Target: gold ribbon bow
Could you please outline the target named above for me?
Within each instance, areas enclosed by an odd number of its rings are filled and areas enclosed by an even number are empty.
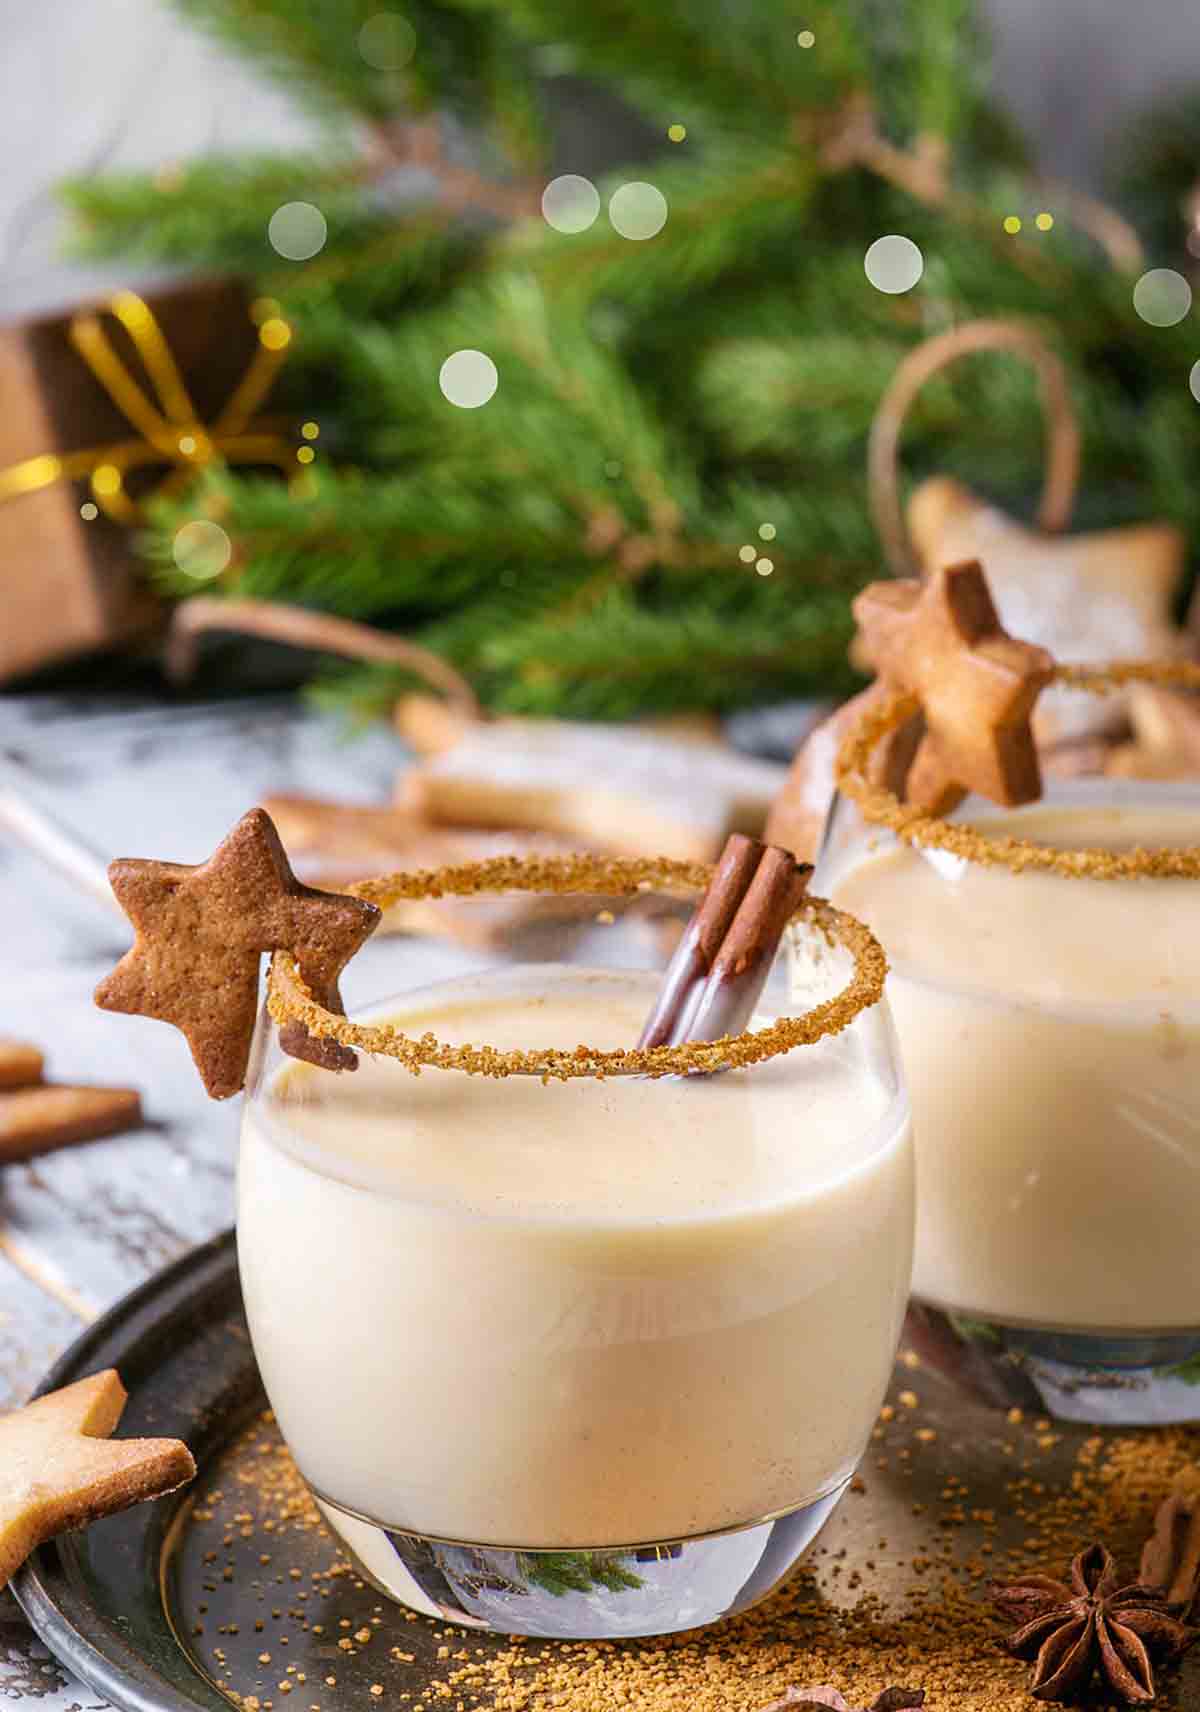
[[[138,383],[110,341],[98,313],[79,313],[70,321],[69,340],[139,437],[61,455],[45,453],[0,470],[0,502],[50,486],[59,480],[88,478],[97,506],[120,524],[136,521],[141,506],[125,492],[127,472],[157,463],[172,467],[148,498],[173,491],[213,461],[273,464],[285,471],[293,471],[297,454],[290,440],[264,423],[251,420],[270,388],[292,338],[292,328],[276,315],[258,325],[258,343],[247,370],[215,422],[207,429],[199,420],[163,331],[145,300],[125,290],[111,300],[107,309],[126,331],[144,367],[158,402]]]

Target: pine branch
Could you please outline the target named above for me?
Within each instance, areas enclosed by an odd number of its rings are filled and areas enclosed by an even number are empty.
[[[402,111],[423,112],[438,104],[476,111],[487,91],[494,28],[489,21],[465,18],[456,7],[429,0],[408,0],[398,18],[413,29],[413,51],[405,63],[403,52],[383,55],[362,42],[362,28],[382,12],[376,0],[172,0],[178,10],[283,86],[291,98],[303,100],[324,116],[344,120],[349,114],[378,123]],[[389,67],[389,59],[403,62]]]
[[[92,251],[245,272],[281,301],[297,332],[279,391],[320,423],[319,459],[298,492],[246,472],[221,472],[154,512],[144,548],[164,589],[194,592],[171,554],[175,531],[192,515],[217,517],[235,548],[213,591],[284,599],[391,626],[458,664],[494,708],[611,718],[848,686],[849,596],[879,570],[862,474],[868,424],[898,359],[931,332],[977,316],[1019,316],[1039,326],[1067,361],[1086,442],[1081,524],[1160,515],[1199,527],[1200,415],[1187,387],[1197,349],[1195,320],[1151,328],[1135,314],[1128,261],[1109,265],[1070,198],[1035,203],[1011,137],[990,109],[973,0],[809,0],[797,19],[772,0],[587,0],[412,0],[417,52],[402,72],[378,73],[361,53],[357,34],[376,0],[181,0],[180,8],[276,75],[332,120],[328,155],[215,163],[71,188]],[[586,233],[560,235],[540,218],[540,102],[530,66],[551,48],[582,74],[608,78],[660,126],[681,119],[688,141],[601,186],[645,176],[667,197],[667,225],[644,243],[622,237],[604,212]],[[904,430],[905,479],[946,470],[1025,516],[1041,479],[1041,419],[1033,378],[1008,357],[980,356],[924,389]],[[326,247],[308,263],[283,263],[265,242],[269,216],[285,200],[315,201],[329,222]],[[867,244],[884,232],[907,233],[925,256],[921,284],[895,297],[874,289],[862,267]],[[480,409],[456,409],[439,391],[441,363],[464,347],[486,352],[500,373],[497,394]],[[379,703],[403,678],[336,667],[324,693]],[[1003,216],[1046,205],[1055,229],[1007,235]],[[1181,163],[1150,159],[1164,226]]]
[[[935,137],[958,145],[990,110],[989,59],[977,8],[970,0],[860,0],[857,9],[870,60],[869,81],[885,133],[911,142],[920,137]]]
[[[739,588],[731,572],[726,597],[715,604],[696,602],[655,611],[638,604],[627,590],[614,590],[585,624],[563,625],[541,620],[494,636],[483,657],[500,682],[493,704],[508,711],[532,714],[563,712],[576,717],[614,719],[649,710],[671,712],[701,705],[722,710],[850,680],[844,657],[853,630],[845,593],[825,591],[802,601],[782,586],[764,600],[762,588]]]
[[[376,8],[371,0],[350,0],[336,7],[323,4],[297,5],[287,0],[174,0],[177,11],[210,33],[287,90],[291,98],[303,100],[323,114],[355,113],[379,119],[411,101],[414,92],[402,72],[379,71],[364,58],[358,44],[359,31]]]
[[[561,0],[463,0],[478,12],[505,18],[529,39],[543,46],[569,40],[572,70],[587,76],[617,79],[625,96],[656,122],[685,121],[690,128],[732,136],[753,134],[779,136],[797,110],[838,106],[863,62],[853,23],[837,0],[809,0],[803,20],[821,35],[824,53],[814,58],[797,46],[797,23],[773,0],[739,0],[735,20],[722,0],[666,0],[649,8],[632,0],[592,0],[573,9],[565,32]]]
[[[454,612],[419,628],[409,627],[405,633],[451,662],[468,676],[484,705],[501,706],[507,677],[490,667],[484,658],[494,636],[532,622],[580,591],[594,567],[584,563],[546,565],[535,562],[507,566]],[[408,675],[393,667],[353,666],[337,663],[325,668],[315,680],[314,693],[321,706],[347,711],[355,720],[385,715],[399,695],[413,686]]]
[[[867,425],[905,347],[901,343],[824,333],[815,337],[733,339],[714,346],[699,359],[695,383],[699,407],[729,453],[736,457],[768,450],[789,457],[802,444],[808,455],[837,455],[860,450]]]
[[[572,507],[582,529],[592,515],[612,509],[615,495],[624,497],[634,522],[652,524],[658,507],[677,512],[693,503],[694,475],[612,351],[592,337],[583,313],[570,306],[551,303],[534,279],[518,273],[499,273],[484,286],[468,289],[428,316],[410,316],[393,327],[348,328],[341,356],[359,386],[377,399],[379,428],[365,437],[364,454],[385,463],[419,456],[459,482],[511,488],[521,483]],[[483,349],[499,369],[498,391],[484,409],[461,410],[441,398],[438,376],[446,355],[460,348]]]
[[[461,182],[451,197],[434,171],[386,174],[373,183],[366,162],[273,157],[227,160],[217,156],[157,174],[112,174],[100,179],[66,181],[58,190],[72,217],[72,253],[85,257],[133,256],[152,264],[248,274],[264,292],[282,299],[290,316],[307,317],[331,309],[351,318],[387,316],[418,293],[448,289],[479,256],[487,238],[474,209],[464,211]],[[267,233],[272,214],[293,199],[314,203],[327,221],[327,238],[319,254],[309,261],[285,260],[271,247]],[[480,196],[495,188],[480,180]]]
[[[589,231],[571,237],[518,227],[501,250],[536,270],[548,291],[585,300],[611,299],[618,330],[621,318],[635,312],[668,315],[673,304],[774,246],[796,239],[818,179],[814,151],[804,146],[765,146],[724,141],[689,160],[658,163],[646,175],[667,201],[668,218],[659,235],[645,241],[629,241],[602,216]],[[604,201],[631,174],[624,173],[604,184]]]
[[[219,521],[235,545],[235,555],[214,591],[239,598],[278,599],[362,619],[442,613],[537,564],[560,566],[565,542],[573,532],[580,557],[578,519],[528,490],[500,512],[493,499],[450,480],[408,479],[375,480],[324,471],[309,476],[299,494],[274,480],[220,471],[177,500],[155,504],[143,547],[162,589],[180,596],[197,592],[195,580],[176,566],[172,542],[179,527],[197,516]]]
[[[110,173],[101,178],[68,180],[59,193],[74,218],[74,250],[82,256],[108,258],[127,254],[152,263],[220,268],[258,275],[279,268],[280,259],[268,241],[268,222],[282,204],[298,199],[318,204],[329,226],[328,246],[354,250],[380,229],[384,220],[364,198],[360,167],[346,155],[339,158],[257,156],[234,159],[209,158],[154,173]]]
[[[802,440],[791,442],[789,467],[776,485],[752,482],[743,474],[719,494],[719,508],[712,522],[705,525],[709,534],[730,544],[723,565],[740,572],[749,562],[739,549],[754,544],[758,556],[766,556],[775,566],[769,588],[792,588],[792,598],[805,599],[809,591],[831,586],[852,592],[873,578],[878,565],[878,545],[864,503],[864,483],[856,465],[851,467],[839,452],[817,466],[795,452]]]

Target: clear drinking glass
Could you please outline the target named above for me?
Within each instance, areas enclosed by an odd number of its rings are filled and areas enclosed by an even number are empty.
[[[872,925],[892,963],[888,987],[913,1103],[919,1184],[912,1309],[906,1335],[928,1360],[979,1397],[1078,1420],[1136,1423],[1200,1419],[1200,880],[1184,876],[1079,877],[971,860],[939,848],[913,849],[863,819],[852,800],[838,797],[813,884]],[[950,819],[1063,850],[1181,848],[1200,844],[1200,788],[1190,784],[1102,779],[1052,783],[1042,801],[1014,812],[971,797]]]
[[[836,1503],[863,1452],[889,1377],[909,1284],[914,1204],[909,1116],[885,1002],[877,998],[838,1033],[714,1075],[491,1075],[427,1066],[417,1075],[391,1057],[360,1052],[356,1074],[336,1074],[284,1055],[278,1024],[263,1012],[248,1085],[239,1171],[238,1252],[249,1323],[266,1390],[291,1450],[333,1529],[377,1587],[420,1612],[499,1632],[582,1637],[659,1634],[697,1626],[755,1603],[787,1574]],[[631,880],[624,894],[577,899],[566,921],[561,893],[464,973],[412,991],[410,940],[374,944],[370,981],[392,997],[352,1008],[355,1018],[455,1046],[622,1050],[637,1038],[686,903]],[[855,961],[809,920],[790,927],[751,1028],[807,1012],[847,986]]]

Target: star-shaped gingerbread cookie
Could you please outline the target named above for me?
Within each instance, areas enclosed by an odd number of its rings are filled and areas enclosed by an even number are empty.
[[[295,955],[303,978],[321,1004],[339,1011],[338,976],[380,921],[379,909],[356,898],[318,891],[296,881],[270,817],[260,808],[246,814],[209,860],[197,867],[136,858],[117,860],[108,869],[113,890],[137,932],[133,947],[95,992],[101,1008],[164,1019],[183,1031],[210,1096],[225,1099],[243,1087],[257,1010],[260,966],[263,952],[286,950]],[[316,1041],[293,1030],[284,1048],[335,1070],[355,1067],[355,1056],[337,1043]]]
[[[195,1464],[187,1446],[175,1439],[109,1439],[123,1411],[127,1395],[115,1370],[109,1369],[42,1397],[0,1418],[0,1589],[35,1547],[60,1533],[177,1489],[195,1475]]]
[[[873,583],[852,604],[865,651],[881,677],[893,687],[913,693],[921,703],[926,728],[907,778],[906,800],[932,813],[946,813],[970,790],[1009,806],[1034,800],[1041,794],[1041,778],[1030,722],[1035,700],[1052,675],[1053,659],[1044,649],[1013,639],[1000,625],[981,566],[974,561],[937,570],[925,584],[905,580]]]

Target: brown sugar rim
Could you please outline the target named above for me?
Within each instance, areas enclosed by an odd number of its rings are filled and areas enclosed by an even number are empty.
[[[520,1074],[560,1079],[634,1074],[655,1077],[749,1066],[837,1033],[882,997],[888,967],[882,948],[866,925],[820,898],[806,897],[791,920],[809,920],[832,943],[839,943],[854,956],[854,972],[843,991],[799,1017],[781,1017],[765,1028],[715,1040],[643,1049],[602,1050],[587,1046],[503,1051],[483,1045],[451,1046],[429,1032],[415,1039],[393,1025],[355,1023],[320,1006],[302,980],[293,957],[283,952],[273,956],[268,983],[268,1010],[276,1025],[299,1021],[313,1037],[335,1039],[349,1048],[395,1058],[415,1073],[427,1067],[498,1077]],[[384,908],[400,900],[509,892],[581,893],[602,896],[630,896],[653,889],[703,890],[712,873],[710,865],[663,859],[623,859],[579,855],[564,858],[504,857],[429,870],[389,873],[346,888],[353,895]]]
[[[865,712],[858,724],[846,735],[836,761],[837,786],[855,802],[866,821],[886,828],[910,845],[935,847],[975,863],[1006,866],[1015,873],[1038,870],[1075,878],[1120,879],[1136,877],[1200,879],[1200,845],[1176,848],[1140,847],[1120,854],[1100,847],[1057,849],[1012,836],[990,836],[973,825],[949,822],[903,803],[893,792],[868,780],[866,766],[878,742],[920,711],[919,699],[909,693],[899,693]],[[1133,682],[1200,689],[1200,665],[1188,661],[1116,662],[1102,666],[1057,664],[1051,681],[1067,687],[1101,694]]]

